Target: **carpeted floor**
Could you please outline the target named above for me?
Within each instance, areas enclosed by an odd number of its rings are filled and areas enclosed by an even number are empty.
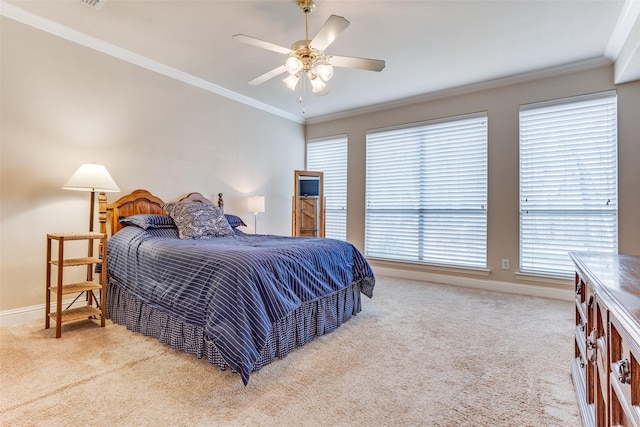
[[[44,320],[0,329],[0,424],[4,426],[122,426],[127,425],[258,426],[580,426],[580,419],[570,376],[570,362],[573,356],[573,305],[567,302],[489,292],[378,276],[373,299],[363,298],[363,312],[340,327],[254,373],[246,388],[237,374],[220,370],[191,355],[175,351],[151,338],[136,334],[110,322],[103,330],[89,321],[65,325],[62,338],[56,341],[54,329],[44,330]]]

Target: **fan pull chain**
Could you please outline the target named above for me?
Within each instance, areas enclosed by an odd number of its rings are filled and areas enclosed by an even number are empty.
[[[304,94],[306,86],[306,79],[303,78],[300,86],[300,90],[299,103],[301,104],[302,110],[302,115],[306,114],[306,106],[304,100]]]
[[[302,107],[302,114],[304,115],[306,113],[306,109],[303,102],[303,98],[301,95],[299,98],[299,103],[301,103]]]

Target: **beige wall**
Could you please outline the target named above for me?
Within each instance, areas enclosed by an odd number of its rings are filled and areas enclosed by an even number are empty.
[[[245,210],[246,196],[256,193],[266,195],[266,212],[259,217],[259,232],[290,235],[290,208],[293,189],[293,171],[304,167],[304,129],[301,125],[185,84],[4,18],[1,22],[2,61],[1,66],[0,281],[0,311],[44,304],[46,233],[62,231],[84,231],[88,229],[89,193],[61,190],[62,186],[81,164],[94,161],[105,165],[122,191],[108,194],[110,202],[137,188],[148,189],[166,201],[173,201],[193,190],[212,198],[220,191],[225,194],[227,212],[240,214],[253,232],[253,215]]]
[[[307,139],[348,133],[348,239],[360,248],[364,248],[365,186],[365,134],[366,130],[482,111],[488,111],[488,149],[488,267],[492,270],[487,279],[515,283],[528,283],[515,277],[518,267],[519,232],[518,119],[519,106],[523,104],[614,89],[613,80],[613,67],[605,66],[600,68],[541,79],[460,95],[447,97],[348,118],[310,124],[306,128]],[[618,86],[619,148],[619,249],[621,253],[640,255],[640,158],[640,81]],[[511,270],[501,270],[501,261],[504,257],[511,260]],[[404,265],[404,268],[428,272],[429,268]],[[545,283],[533,282],[539,286]]]

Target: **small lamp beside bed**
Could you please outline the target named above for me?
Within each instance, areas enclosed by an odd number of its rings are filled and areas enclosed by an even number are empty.
[[[248,198],[248,211],[254,213],[254,234],[258,233],[257,232],[257,219],[258,213],[265,213],[265,197],[263,196],[254,195]]]
[[[92,233],[94,223],[95,191],[102,193],[111,192],[120,192],[119,188],[107,170],[105,166],[93,163],[81,165],[79,169],[74,173],[62,189],[80,191],[91,191],[90,205],[89,230]],[[105,199],[106,202],[106,194]]]

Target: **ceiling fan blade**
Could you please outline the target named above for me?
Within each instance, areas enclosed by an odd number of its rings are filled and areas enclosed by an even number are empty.
[[[233,39],[241,42],[247,44],[287,55],[287,54],[291,53],[291,49],[284,47],[268,42],[252,37],[242,34],[237,34],[233,36]]]
[[[349,26],[350,22],[343,17],[335,15],[331,15],[323,25],[311,42],[310,46],[318,50],[323,51]]]
[[[334,67],[352,68],[371,71],[382,71],[385,67],[385,61],[383,60],[363,58],[354,57],[336,56],[328,56],[330,62]]]
[[[248,84],[253,85],[258,85],[263,83],[287,71],[285,65],[281,65],[255,78],[248,82]]]

